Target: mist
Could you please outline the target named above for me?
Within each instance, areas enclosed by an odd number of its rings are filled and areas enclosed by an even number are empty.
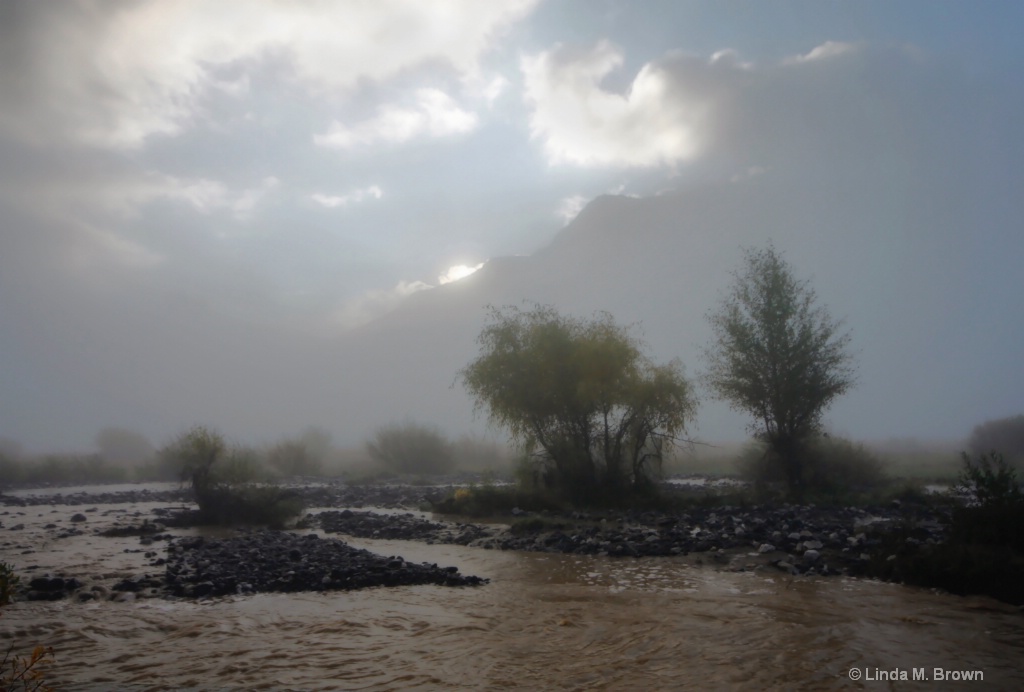
[[[640,330],[656,361],[680,357],[689,376],[697,377],[709,333],[705,313],[714,307],[744,248],[773,242],[854,336],[858,386],[828,412],[828,427],[854,439],[964,440],[976,424],[1024,411],[1018,346],[1024,339],[1020,226],[1024,100],[1015,74],[1020,55],[1006,53],[992,17],[992,51],[953,52],[938,38],[851,37],[837,24],[795,30],[771,49],[737,35],[716,46],[690,35],[693,47],[636,41],[637,24],[592,20],[574,26],[573,42],[559,45],[567,25],[546,6],[510,2],[466,20],[466,45],[456,50],[441,40],[338,48],[345,69],[332,76],[314,66],[328,48],[294,35],[271,39],[255,31],[221,54],[206,38],[219,22],[195,9],[176,15],[176,31],[199,37],[176,63],[131,34],[161,8],[47,7],[13,3],[6,8],[0,132],[0,354],[0,433],[33,454],[87,451],[99,429],[134,430],[156,445],[196,423],[214,426],[229,438],[264,447],[313,425],[343,447],[358,449],[379,426],[408,418],[437,426],[450,435],[501,436],[476,415],[456,373],[474,357],[486,306],[539,302],[579,316],[603,309]],[[704,394],[692,429],[702,441],[739,442],[747,437],[747,420]]]

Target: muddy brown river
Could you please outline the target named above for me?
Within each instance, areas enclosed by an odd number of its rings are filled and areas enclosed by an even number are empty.
[[[23,652],[40,642],[56,652],[46,680],[57,689],[76,690],[285,690],[465,690],[874,689],[1024,689],[1024,613],[984,598],[963,598],[890,584],[834,578],[796,578],[764,572],[723,572],[675,558],[625,559],[492,551],[455,546],[353,539],[350,543],[379,553],[458,567],[462,573],[489,577],[490,583],[479,588],[403,587],[347,592],[255,595],[199,602],[150,599],[127,602],[19,602],[5,608],[0,619],[0,646]],[[0,559],[22,569],[36,564],[29,576],[60,570],[97,583],[148,570],[137,552],[138,538],[103,538],[90,533],[115,517],[106,510],[148,513],[154,504],[97,506],[85,535],[49,540],[42,527],[82,508],[30,506],[0,517]],[[981,673],[983,684],[951,680]],[[10,531],[14,521],[23,522],[24,529]]]

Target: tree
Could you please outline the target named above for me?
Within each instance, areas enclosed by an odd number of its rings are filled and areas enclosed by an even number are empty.
[[[310,476],[320,474],[322,469],[320,460],[313,455],[302,438],[286,440],[275,445],[267,452],[267,462],[279,475],[287,477],[300,476]]]
[[[177,469],[180,480],[191,484],[201,521],[214,524],[253,523],[282,527],[287,519],[299,513],[303,509],[298,497],[271,484],[257,482],[257,455],[254,450],[242,447],[229,448],[220,434],[203,426],[196,426],[161,449],[158,454],[164,467]]]
[[[734,283],[717,311],[707,313],[713,332],[712,344],[704,351],[709,367],[704,379],[714,393],[733,407],[753,415],[752,432],[767,443],[773,463],[780,464],[790,492],[799,497],[803,492],[807,440],[821,431],[822,413],[854,384],[854,369],[849,351],[850,333],[841,331],[842,323],[831,318],[806,280],[801,282],[771,244],[766,249],[746,250],[741,270],[733,274]]]
[[[154,448],[148,439],[140,433],[125,428],[107,427],[99,431],[95,438],[95,443],[101,457],[106,461],[118,464],[138,464],[149,461],[154,452]]]
[[[195,426],[186,433],[183,433],[159,451],[159,455],[164,466],[175,469],[181,482],[190,484],[200,506],[205,505],[204,499],[220,484],[213,466],[227,455],[227,445],[220,434],[203,426]]]
[[[1021,465],[1024,460],[1024,414],[996,420],[991,420],[976,426],[973,430],[968,442],[969,449],[977,455],[983,455],[993,451],[997,451],[1003,454],[1012,465]]]
[[[486,408],[492,424],[508,429],[513,439],[539,466],[537,475],[564,493],[583,497],[598,486],[616,489],[645,485],[653,468],[660,465],[666,443],[672,445],[684,431],[696,405],[679,361],[656,366],[642,354],[640,342],[604,312],[587,321],[561,315],[551,306],[536,306],[527,311],[512,307],[491,310],[490,320],[478,338],[482,354],[460,373],[478,408]]]
[[[454,462],[452,445],[441,432],[434,428],[410,422],[395,424],[382,427],[376,431],[374,438],[367,443],[367,450],[372,458],[394,472],[403,473],[440,474],[452,470]]]

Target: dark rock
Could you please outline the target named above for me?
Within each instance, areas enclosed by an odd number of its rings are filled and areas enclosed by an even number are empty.
[[[338,539],[316,539],[285,532],[253,531],[232,538],[206,541],[193,538],[180,539],[169,547],[165,575],[166,586],[176,595],[196,598],[241,593],[277,591],[290,592],[420,584],[435,584],[449,586],[482,584],[485,580],[476,577],[459,575],[457,567],[439,568],[435,565],[416,565],[394,557],[389,558],[351,547]],[[251,556],[246,560],[236,559],[238,555]]]
[[[54,577],[45,576],[33,578],[29,583],[30,590],[42,592],[64,592],[66,585],[65,579],[58,577]]]

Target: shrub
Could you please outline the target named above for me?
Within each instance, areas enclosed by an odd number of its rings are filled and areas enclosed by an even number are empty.
[[[963,543],[1008,548],[1024,554],[1024,495],[1014,469],[1007,464],[1002,455],[995,451],[974,460],[965,452],[962,457],[963,468],[957,488],[970,497],[967,505],[954,510],[950,527],[950,541]]]
[[[7,563],[0,563],[0,607],[6,606],[12,602],[20,582],[19,577],[14,573],[13,566]]]
[[[385,426],[377,430],[373,439],[367,442],[367,451],[374,460],[393,472],[404,474],[442,474],[453,470],[453,451],[450,443],[440,431],[434,428],[409,422]]]
[[[7,650],[0,664],[0,690],[6,692],[18,689],[35,692],[41,690],[51,690],[44,682],[45,665],[53,656],[53,647],[36,646],[28,657],[12,656],[14,648],[13,643]],[[7,605],[12,601],[20,581],[12,566],[6,563],[0,563],[0,608]]]
[[[286,477],[319,475],[322,471],[322,463],[320,459],[315,457],[313,452],[302,439],[294,439],[279,443],[270,449],[267,454],[267,463],[278,475]]]
[[[101,457],[108,462],[121,465],[131,464],[135,465],[148,462],[154,454],[154,448],[147,438],[140,433],[124,428],[108,427],[99,431],[95,438],[95,443]]]
[[[434,511],[441,513],[477,517],[489,517],[510,514],[515,507],[524,511],[563,510],[563,505],[549,493],[541,491],[530,491],[514,487],[481,486],[483,487],[459,488],[449,497],[435,504]]]
[[[228,525],[236,523],[251,524],[265,524],[275,527],[282,527],[286,520],[302,511],[302,503],[296,495],[269,484],[259,482],[260,472],[257,454],[253,450],[245,448],[228,449],[221,435],[202,426],[196,426],[160,450],[159,455],[164,465],[178,468],[179,479],[190,484],[199,508],[200,520],[205,523]]]
[[[877,553],[873,566],[875,576],[898,579],[917,585],[939,587],[958,594],[985,594],[1014,604],[1024,604],[1024,497],[1014,471],[996,451],[974,459],[964,452],[959,488],[970,496],[967,503],[954,509],[949,517],[946,543],[928,545],[909,541],[898,532],[888,540]],[[890,551],[897,556],[896,561],[884,558]]]
[[[201,523],[218,525],[251,524],[267,525],[272,528],[283,528],[289,519],[299,515],[304,509],[301,498],[293,492],[273,485],[249,484],[237,486],[220,486],[207,490],[199,503]]]
[[[886,479],[881,463],[877,457],[863,446],[842,438],[822,435],[812,438],[804,445],[801,482],[807,499],[828,499],[836,501],[846,499],[875,490],[885,483]],[[742,477],[752,482],[762,495],[775,490],[781,499],[783,488],[792,480],[787,476],[785,466],[774,459],[775,452],[764,442],[754,442],[745,447],[737,461],[737,467]]]
[[[994,451],[979,455],[976,462],[967,452],[962,453],[963,468],[958,479],[957,489],[972,497],[973,504],[984,506],[1020,504],[1024,499],[1016,472],[1005,460],[1001,453]]]

